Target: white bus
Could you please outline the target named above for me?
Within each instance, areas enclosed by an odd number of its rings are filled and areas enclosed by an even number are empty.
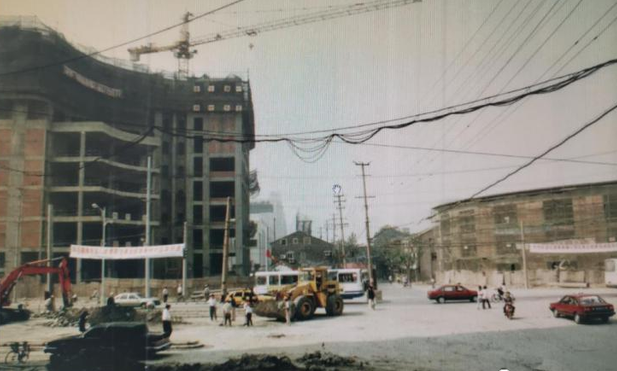
[[[614,259],[606,259],[605,262],[605,283],[607,287],[617,287],[617,259],[613,258]]]
[[[269,271],[265,272],[255,272],[255,279],[254,292],[259,295],[267,294],[269,291],[281,289],[282,286],[294,284],[298,282],[298,271]]]
[[[347,301],[354,300],[366,300],[366,291],[368,287],[368,271],[365,269],[359,269],[330,269],[328,272],[330,279],[338,281],[341,289],[341,295],[343,299]]]

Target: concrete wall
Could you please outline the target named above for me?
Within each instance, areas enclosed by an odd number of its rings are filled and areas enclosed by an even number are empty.
[[[487,272],[477,272],[466,270],[456,271],[450,270],[436,273],[436,279],[438,284],[453,284],[460,283],[467,286],[472,289],[477,288],[478,285],[486,285],[490,287],[496,287],[504,283],[509,287],[524,287],[524,276],[522,271],[506,272],[499,272],[495,271]],[[600,271],[586,270],[561,271],[542,269],[528,271],[529,287],[552,286],[558,285],[582,287],[588,285],[586,284],[604,286],[604,273]]]

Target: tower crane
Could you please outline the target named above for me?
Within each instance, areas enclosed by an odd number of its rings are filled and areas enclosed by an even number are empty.
[[[178,76],[188,78],[189,68],[189,61],[198,51],[190,48],[200,45],[212,43],[224,40],[248,36],[256,36],[260,33],[338,18],[408,5],[414,3],[419,3],[423,0],[374,0],[349,5],[321,11],[265,22],[250,26],[238,27],[217,33],[213,33],[191,39],[188,27],[188,23],[192,20],[193,15],[189,12],[184,13],[179,40],[168,46],[157,46],[151,43],[128,49],[131,61],[135,62],[139,61],[141,55],[166,51],[172,51],[178,60]]]

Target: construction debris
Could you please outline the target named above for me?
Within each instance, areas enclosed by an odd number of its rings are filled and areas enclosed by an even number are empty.
[[[310,369],[313,369],[315,367],[350,367],[355,366],[354,369],[362,369],[364,365],[363,363],[357,364],[354,358],[347,357],[343,357],[327,352],[316,351],[312,353],[308,353],[301,357],[296,360],[305,365]]]
[[[82,310],[73,308],[69,308],[56,312],[45,312],[38,314],[33,314],[31,318],[43,318],[51,320],[43,323],[44,326],[51,327],[76,327],[78,323],[79,317]]]

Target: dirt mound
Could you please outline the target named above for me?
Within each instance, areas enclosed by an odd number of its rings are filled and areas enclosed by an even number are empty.
[[[104,323],[120,321],[137,322],[144,322],[145,320],[144,315],[139,315],[135,309],[130,307],[108,306],[104,306],[106,307],[97,308],[90,310],[90,315],[88,318],[88,322],[93,325]]]
[[[272,318],[276,318],[277,320],[284,321],[285,319],[285,311],[284,307],[283,302],[274,300],[265,300],[261,301],[255,306],[254,311],[255,314],[262,317]]]
[[[354,369],[363,368],[364,364],[363,363],[357,364],[354,358],[347,357],[343,357],[327,352],[316,351],[312,353],[308,353],[301,357],[295,360],[305,365],[310,369],[317,367],[324,367],[328,368],[337,367],[350,367],[355,366]]]
[[[50,319],[50,321],[44,323],[45,326],[50,327],[73,327],[77,326],[80,313],[83,309],[69,308],[56,312],[45,312],[38,314],[33,314],[32,317],[35,318],[43,318]]]
[[[306,354],[295,361],[304,366],[298,366],[289,358],[285,356],[263,355],[243,355],[239,358],[231,359],[223,363],[215,365],[195,364],[153,365],[149,367],[149,371],[316,371],[347,370],[368,370],[364,367],[366,363],[358,362],[353,358],[338,356],[332,353],[316,351],[317,352]]]

